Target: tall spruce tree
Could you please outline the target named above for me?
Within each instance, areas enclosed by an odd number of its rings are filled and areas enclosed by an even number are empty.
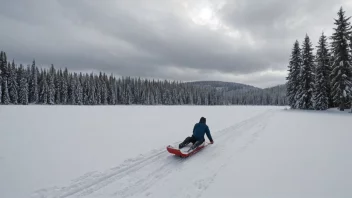
[[[41,81],[40,85],[41,83],[40,96],[40,102],[43,104],[48,104],[49,87],[47,81],[47,75],[45,69],[43,73],[43,70],[41,76]]]
[[[68,100],[68,82],[69,84],[68,76],[68,71],[66,67],[63,73],[61,88],[61,103],[63,104],[67,104]]]
[[[30,82],[29,85],[30,92],[29,95],[29,102],[34,104],[38,103],[39,96],[38,83],[38,76],[36,68],[35,60],[33,60],[31,70],[29,82]]]
[[[338,17],[335,21],[336,28],[334,28],[334,32],[332,36],[332,46],[333,60],[331,77],[332,91],[333,100],[335,105],[342,111],[350,105],[349,101],[352,95],[351,90],[352,81],[351,80],[352,76],[351,61],[351,56],[349,46],[349,40],[351,32],[350,22],[349,21],[350,17],[346,18],[345,13],[341,7],[338,13]]]
[[[2,100],[3,104],[7,105],[10,104],[10,99],[8,87],[8,81],[6,77],[4,77],[3,80],[3,93]]]
[[[29,90],[27,74],[27,69],[26,71],[22,65],[21,64],[18,73],[18,79],[20,79],[19,88],[18,103],[23,105],[27,105],[28,104]]]
[[[5,52],[1,51],[0,56],[0,73],[1,77],[3,77],[4,79],[4,77],[8,78],[8,74],[7,61],[7,56]]]
[[[0,105],[2,102],[2,78],[0,74]]]
[[[70,82],[69,93],[69,102],[72,106],[73,105],[77,104],[77,85],[76,87],[77,81],[76,74],[72,75],[74,76],[70,75],[70,80],[71,78]]]
[[[82,76],[82,75],[81,73],[79,79],[76,73],[74,76],[74,79],[77,79],[75,80],[76,82],[76,104],[79,105],[83,105],[83,91],[81,82]]]
[[[352,32],[350,35],[350,53],[352,57],[352,55]],[[351,102],[350,106],[351,104],[351,109],[350,113],[352,113],[352,95],[350,98],[350,104]],[[350,69],[352,70],[352,58],[351,59]],[[352,84],[350,87],[351,93],[352,91]],[[351,79],[352,81],[352,76]]]
[[[60,69],[56,71],[55,76],[55,104],[61,104],[61,99],[62,87],[61,89],[63,74],[61,69]]]
[[[56,74],[55,69],[53,65],[52,64],[48,75],[48,89],[49,87],[48,94],[48,104],[52,105],[55,104],[55,72]]]
[[[327,41],[327,37],[326,37],[323,32],[319,40],[317,48],[316,63],[316,69],[315,80],[314,91],[315,89],[314,96],[314,108],[317,110],[326,110],[329,106],[329,102],[330,80],[330,75],[331,71],[330,60],[329,52],[327,48],[328,44]]]
[[[9,80],[8,78],[9,90],[10,100],[12,104],[17,104],[18,102],[18,90],[17,77],[17,72],[15,64],[13,59],[12,64],[12,66],[9,65]]]
[[[298,96],[298,90],[300,82],[300,70],[302,65],[302,61],[301,50],[299,44],[300,43],[296,40],[293,47],[291,55],[291,59],[289,63],[288,70],[289,73],[287,79],[287,91],[286,91],[289,102],[289,106],[292,108],[296,108],[296,100]]]
[[[300,81],[299,90],[298,88],[299,93],[298,94],[297,107],[301,109],[313,109],[313,102],[314,80],[314,72],[313,74],[314,66],[314,60],[312,44],[308,35],[306,35],[302,48],[302,61],[303,61],[301,70]]]

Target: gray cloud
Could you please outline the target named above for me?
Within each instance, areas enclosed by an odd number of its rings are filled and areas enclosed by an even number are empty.
[[[352,15],[352,6],[343,0],[331,1],[318,1],[298,0],[293,2],[276,0],[257,1],[251,0],[215,0],[211,1],[201,0],[194,1],[180,0],[165,1],[161,0],[152,0],[147,2],[142,0],[124,1],[108,0],[104,1],[84,0],[39,0],[34,4],[24,0],[13,0],[1,3],[3,8],[0,14],[0,23],[3,27],[0,33],[1,50],[7,51],[9,56],[20,62],[30,62],[34,57],[39,64],[48,65],[52,63],[60,67],[67,67],[71,70],[84,71],[102,71],[119,75],[139,76],[149,78],[169,79],[190,81],[195,80],[223,80],[247,83],[262,87],[283,83],[288,60],[293,42],[297,39],[302,40],[307,32],[311,37],[315,46],[321,31],[331,32],[333,25],[333,20],[339,7],[343,4],[347,14]],[[202,25],[193,21],[202,19],[198,17],[200,12],[207,8],[214,11],[214,17],[210,19],[207,15],[202,18],[209,22]],[[282,71],[280,72],[264,72],[268,70]]]

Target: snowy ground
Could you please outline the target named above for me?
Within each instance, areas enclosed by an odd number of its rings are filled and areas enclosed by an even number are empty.
[[[102,106],[98,107],[58,106],[0,106],[0,198],[81,197],[189,197],[241,197],[250,198],[273,197],[277,198],[294,197],[330,197],[352,197],[352,130],[352,114],[335,111],[320,112],[310,111],[288,111],[281,107],[219,106],[214,107],[188,106],[165,107],[161,106]],[[188,159],[183,159],[170,155],[165,149],[168,144],[178,143],[190,134],[194,124],[202,116],[206,117],[215,143]]]

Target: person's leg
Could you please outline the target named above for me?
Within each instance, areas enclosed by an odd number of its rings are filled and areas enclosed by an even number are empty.
[[[191,137],[187,137],[183,142],[179,144],[179,149],[180,149],[186,146],[187,145],[191,142],[192,142],[193,138]]]
[[[190,141],[191,141],[193,145],[197,142],[197,140],[192,134]]]
[[[201,145],[205,140],[204,139],[202,140],[197,141],[192,145],[191,149],[194,149]]]

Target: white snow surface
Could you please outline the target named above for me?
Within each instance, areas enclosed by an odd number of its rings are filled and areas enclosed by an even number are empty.
[[[352,197],[352,133],[351,129],[352,114],[335,110],[330,110],[322,112],[314,111],[288,110],[284,107],[244,106],[74,106],[0,106],[0,198],[62,198],[85,197],[93,198],[120,197],[198,197],[211,198],[215,197],[274,198],[315,198]],[[166,145],[178,143],[191,134],[194,125],[202,115],[206,118],[215,142],[189,158],[183,159],[169,154],[166,150]]]

